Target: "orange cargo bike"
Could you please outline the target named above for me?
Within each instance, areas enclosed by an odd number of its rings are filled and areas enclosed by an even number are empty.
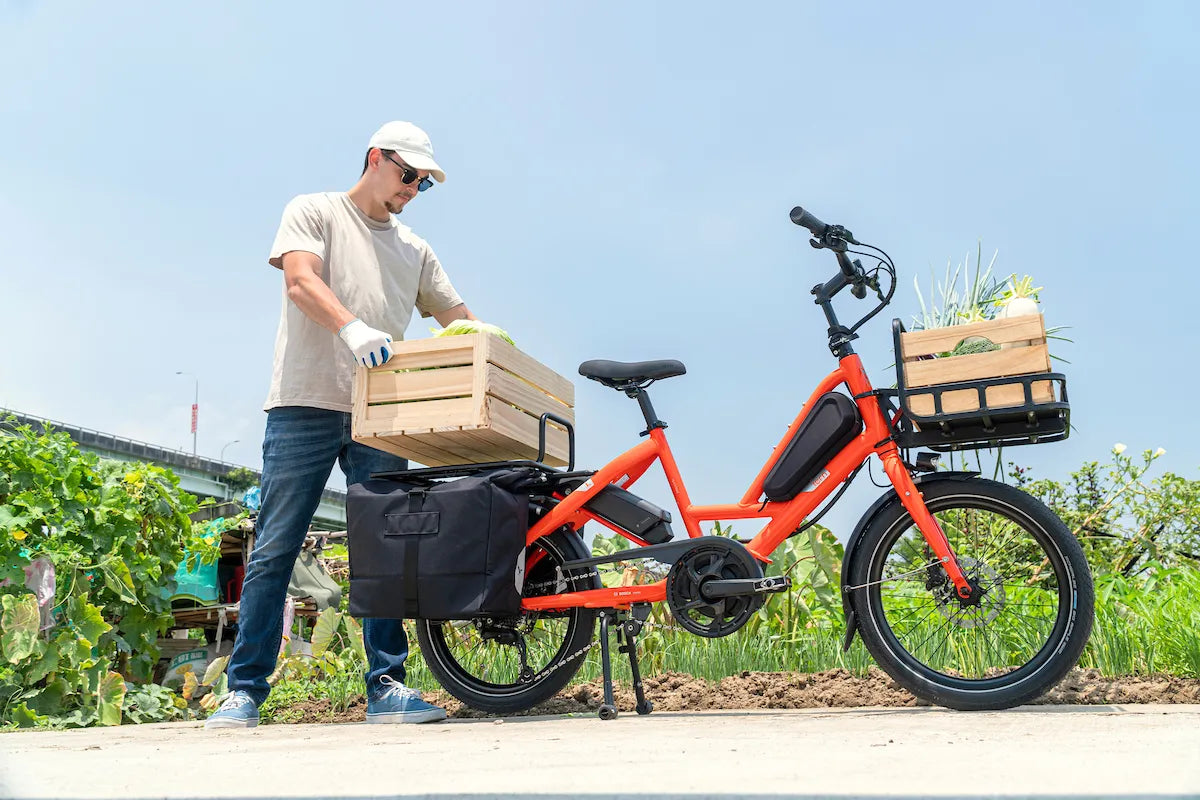
[[[594,644],[598,622],[605,691],[600,717],[615,718],[609,640],[613,628],[630,663],[639,714],[653,710],[642,689],[636,642],[654,603],[667,603],[675,624],[701,637],[728,637],[747,623],[771,593],[789,590],[787,576],[764,576],[763,566],[780,544],[821,517],[872,457],[879,460],[892,488],[867,509],[845,543],[841,580],[847,649],[858,632],[878,665],[911,693],[931,703],[962,710],[1008,708],[1046,693],[1077,662],[1091,632],[1094,590],[1082,549],[1062,521],[1036,497],[973,472],[937,470],[937,452],[1056,441],[1070,432],[1065,378],[1011,349],[942,358],[930,348],[953,350],[954,331],[907,333],[897,320],[893,325],[897,370],[896,389],[874,389],[851,345],[860,327],[888,305],[896,289],[896,268],[886,253],[796,207],[790,218],[812,233],[811,246],[833,252],[839,270],[811,291],[828,321],[828,346],[839,365],[821,381],[738,502],[715,505],[693,504],[646,389],[656,381],[685,374],[683,363],[672,360],[638,362],[587,361],[578,372],[637,401],[645,421],[644,440],[597,470],[575,471],[573,429],[565,419],[554,419],[571,434],[568,468],[556,469],[536,460],[415,469],[386,476],[428,482],[516,464],[537,469],[540,486],[533,492],[520,617],[416,622],[424,662],[446,691],[474,709],[507,714],[531,708],[564,688]],[[686,536],[675,538],[669,513],[627,491],[657,461],[666,474]],[[670,566],[665,579],[646,585],[603,587],[599,565],[647,558]],[[580,532],[588,521],[614,530],[633,542],[629,550],[598,556],[589,551]],[[855,299],[871,298],[874,308],[850,327],[839,322],[832,300],[847,288]],[[766,520],[750,540],[703,534],[706,521]],[[1045,344],[1040,318],[1016,323],[1021,346]],[[912,387],[909,375],[931,375],[929,366],[949,371]],[[867,270],[854,255],[875,259]],[[881,276],[891,279],[886,294],[880,289]],[[549,413],[541,419],[543,448]]]

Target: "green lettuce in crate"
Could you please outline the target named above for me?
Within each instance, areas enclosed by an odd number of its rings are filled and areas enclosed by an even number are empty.
[[[435,337],[440,337],[478,333],[488,333],[496,335],[514,346],[516,345],[506,331],[495,325],[477,320],[460,319],[454,321],[440,330],[430,329]]]
[[[970,337],[957,345],[948,355],[951,356],[956,356],[988,352],[1001,349],[1000,346],[983,337]]]

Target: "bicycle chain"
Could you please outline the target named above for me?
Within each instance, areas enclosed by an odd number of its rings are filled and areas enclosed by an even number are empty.
[[[556,587],[560,584],[566,584],[574,581],[577,579],[588,577],[587,573],[575,575],[562,575],[560,571],[558,576],[553,580],[540,582],[535,584],[527,584],[523,587],[524,591],[535,591],[550,587]]]

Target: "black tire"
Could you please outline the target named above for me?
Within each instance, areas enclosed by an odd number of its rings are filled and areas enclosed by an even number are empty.
[[[899,499],[886,506],[870,521],[854,551],[848,577],[852,601],[866,647],[883,670],[914,695],[935,704],[959,710],[1005,709],[1036,699],[1058,682],[1077,662],[1089,638],[1093,621],[1094,597],[1091,575],[1079,544],[1059,518],[1039,500],[1011,486],[984,479],[940,481],[921,487],[926,505],[938,521],[968,577],[984,589],[979,603],[963,604]]]
[[[445,690],[469,707],[489,713],[508,714],[523,712],[554,696],[566,685],[582,665],[594,635],[596,613],[593,609],[573,608],[564,612],[523,614],[517,624],[526,642],[534,641],[528,664],[534,679],[522,682],[518,647],[483,638],[479,625],[471,621],[442,622],[419,619],[415,625],[424,663]],[[591,555],[575,532],[559,531],[534,543],[527,552],[527,564],[536,550],[544,550],[546,555],[526,573],[524,597],[601,588],[597,570],[573,570],[564,587],[555,585],[556,566]]]

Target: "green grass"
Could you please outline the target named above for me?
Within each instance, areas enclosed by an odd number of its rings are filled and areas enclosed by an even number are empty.
[[[1079,666],[1098,669],[1104,678],[1165,673],[1183,677],[1200,678],[1200,569],[1162,568],[1140,579],[1106,575],[1097,579],[1097,613],[1092,635]],[[680,672],[715,681],[747,671],[812,673],[841,668],[862,676],[873,663],[858,636],[848,652],[841,652],[842,626],[825,622],[820,627],[800,628],[792,635],[773,633],[770,625],[743,630],[722,639],[705,639],[680,630],[649,627],[639,639],[639,661],[644,675]],[[358,672],[280,682],[263,711],[285,722],[288,705],[308,698],[325,698],[341,709],[362,692],[361,676]],[[426,692],[441,689],[420,658],[414,635],[411,640],[408,684]],[[573,684],[601,678],[600,651],[598,645],[588,652]],[[630,682],[628,657],[617,652],[615,636],[611,645],[615,680]],[[1011,642],[1013,649],[1025,650],[1020,642]]]
[[[1200,569],[1159,569],[1143,580],[1108,575],[1097,579],[1097,615],[1090,643],[1081,661],[1081,665],[1098,669],[1106,676],[1163,673],[1200,678]]]

